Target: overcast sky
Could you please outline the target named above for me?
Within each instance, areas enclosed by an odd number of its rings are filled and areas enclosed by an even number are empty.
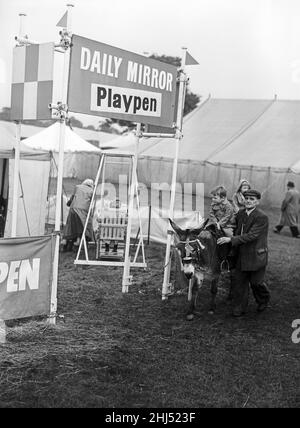
[[[145,52],[181,56],[181,47],[186,46],[193,57],[199,61],[200,65],[188,67],[191,91],[206,97],[209,93],[216,98],[248,98],[271,99],[276,93],[280,99],[300,99],[300,0],[105,0],[74,0],[73,19],[73,33],[141,54]],[[67,0],[0,0],[0,107],[10,105],[10,92],[12,49],[14,45],[14,36],[18,34],[20,12],[26,13],[25,30],[29,37],[40,42],[55,41],[59,40],[57,23],[66,10]]]

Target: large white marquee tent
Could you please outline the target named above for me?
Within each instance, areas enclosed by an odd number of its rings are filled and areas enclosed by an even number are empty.
[[[224,184],[228,190],[229,198],[233,194],[241,178],[246,178],[251,182],[252,186],[262,191],[264,204],[276,207],[280,206],[286,187],[287,180],[293,180],[300,189],[300,101],[260,100],[216,99],[208,98],[185,118],[183,128],[183,138],[179,154],[177,181],[182,184],[187,183],[204,183],[205,194],[208,195],[210,190],[218,184]],[[174,140],[149,138],[140,141],[138,171],[139,181],[149,186],[155,181],[171,183],[172,163],[175,152]],[[114,147],[112,151],[127,153],[134,151],[134,136],[132,135],[122,142],[121,136],[116,141],[119,147]],[[116,171],[111,170],[111,180],[116,175]],[[133,144],[127,144],[130,137]],[[110,145],[115,145],[113,140]]]

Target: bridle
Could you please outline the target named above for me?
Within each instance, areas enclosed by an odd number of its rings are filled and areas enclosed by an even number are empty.
[[[200,270],[204,270],[201,266],[200,260],[201,251],[205,250],[206,247],[201,242],[198,238],[190,240],[188,237],[185,241],[181,240],[177,243],[176,248],[177,246],[177,250],[181,252],[180,248],[178,248],[180,244],[184,245],[185,252],[185,256],[181,258],[183,264],[188,264],[192,262],[196,262],[197,266]],[[190,244],[194,244],[193,246]]]
[[[201,242],[199,238],[197,238],[190,240],[188,236],[185,241],[181,240],[176,244],[177,250],[181,252],[180,248],[178,248],[180,244],[184,245],[185,251],[185,256],[181,258],[183,264],[189,264],[194,262],[197,266],[200,271],[207,271],[207,269],[201,266],[201,252],[205,250],[206,246]],[[212,266],[212,261],[216,255],[217,249],[216,245],[213,252],[207,251],[208,258],[207,263],[209,268],[213,267]],[[209,232],[214,235],[213,231],[208,230],[204,227],[200,233],[205,230]],[[194,244],[193,246],[190,244]]]

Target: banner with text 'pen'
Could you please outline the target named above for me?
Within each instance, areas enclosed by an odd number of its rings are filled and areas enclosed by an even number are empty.
[[[51,296],[52,274],[53,248],[54,248],[53,235],[41,237],[2,239],[0,241],[0,319],[4,320],[24,318],[33,316],[46,315],[50,314],[50,302]]]
[[[173,125],[174,117],[177,70],[175,66],[79,36],[73,34],[69,73],[68,106],[70,111],[74,112],[111,118],[169,127]]]

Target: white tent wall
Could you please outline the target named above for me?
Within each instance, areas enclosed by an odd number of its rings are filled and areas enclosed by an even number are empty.
[[[46,229],[53,230],[54,230],[56,211],[56,195],[48,195],[46,214]],[[66,223],[69,211],[69,207],[67,206],[68,198],[66,195],[63,195],[62,200],[62,222],[65,226]]]
[[[45,235],[45,228],[46,210],[48,186],[50,167],[50,161],[20,160],[20,180],[23,187],[19,186],[18,214],[17,217],[17,236],[20,237]],[[12,206],[12,195],[14,171],[14,160],[9,160],[9,193],[7,219],[5,230],[5,237],[11,236]]]
[[[220,184],[224,185],[228,191],[228,197],[231,199],[241,178],[245,178],[251,182],[253,188],[261,189],[262,195],[262,205],[266,205],[274,207],[280,207],[286,189],[286,185],[289,180],[293,181],[300,190],[300,175],[285,169],[248,166],[195,161],[189,160],[179,160],[178,164],[177,183],[183,187],[186,184],[193,183],[193,192],[196,192],[196,183],[200,186],[197,188],[202,190],[201,184],[203,184],[204,196],[209,196],[211,189]],[[172,169],[173,162],[171,158],[152,157],[141,156],[138,161],[138,180],[150,189],[153,183],[171,183]],[[107,172],[106,177],[106,181],[113,184],[118,184],[119,175],[126,174],[125,166],[119,165],[112,165]],[[186,186],[186,193],[189,193],[189,186]]]
[[[280,207],[286,190],[286,185],[288,180],[291,180],[295,182],[296,186],[300,187],[300,175],[291,173],[284,169],[262,168],[227,164],[214,164],[207,162],[200,164],[199,167],[200,175],[202,171],[203,182],[205,183],[205,196],[209,196],[209,192],[215,185],[222,184],[227,188],[229,199],[231,198],[236,189],[240,179],[245,178],[250,182],[253,188],[259,189],[262,193],[262,205],[274,207]]]
[[[173,162],[172,158],[160,158],[141,156],[138,160],[138,168],[137,173],[140,192],[140,206],[147,207],[151,206],[153,210],[168,210],[170,203],[170,197]],[[175,210],[183,216],[190,215],[191,211],[197,211],[204,217],[204,195],[202,182],[195,181],[197,172],[196,168],[191,171],[191,161],[186,161],[178,165],[178,170],[175,203]],[[106,170],[105,179],[107,190],[112,184],[117,190],[122,176],[128,176],[128,165],[124,159],[120,158],[117,163],[111,163]],[[200,183],[197,188],[195,183]],[[164,215],[167,219],[168,214]]]
[[[148,207],[142,207],[140,211],[143,236],[146,241],[149,233],[149,236],[150,241],[166,244],[169,226],[168,213],[168,209],[162,210],[157,208],[153,208],[149,211]],[[194,228],[199,227],[199,225],[203,220],[201,213],[194,211],[187,212],[183,215],[181,210],[174,210],[174,219],[177,224],[184,229],[185,228]],[[131,237],[134,238],[139,234],[139,223],[137,210],[134,209],[132,227],[132,233]],[[150,231],[149,229],[149,215],[151,215]]]
[[[226,164],[215,164],[208,162],[191,161],[179,160],[178,167],[177,182],[183,186],[186,183],[194,183],[193,191],[197,183],[204,185],[204,196],[209,196],[211,189],[220,184],[224,185],[228,191],[229,200],[232,196],[241,178],[247,178],[251,183],[253,188],[261,189],[262,195],[262,205],[266,205],[274,207],[280,207],[286,188],[287,181],[290,180],[295,182],[296,187],[300,188],[300,174],[295,174],[284,169],[264,168]],[[139,180],[149,187],[151,183],[161,181],[170,183],[172,168],[172,161],[168,158],[141,157],[139,160],[138,171]]]

